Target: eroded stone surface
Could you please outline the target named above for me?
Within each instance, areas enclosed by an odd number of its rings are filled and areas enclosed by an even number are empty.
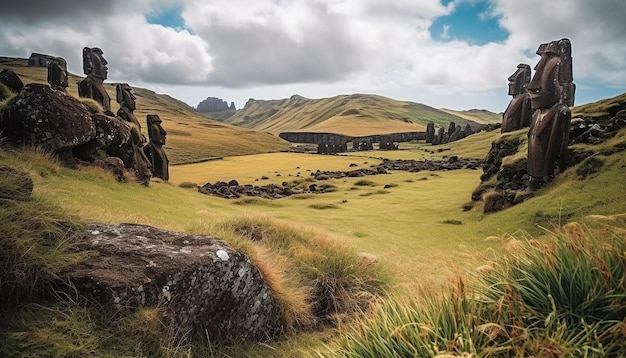
[[[33,83],[25,86],[20,93],[11,99],[0,113],[0,130],[10,138],[41,146],[52,151],[68,148],[74,148],[95,138],[96,131],[95,124],[86,108],[79,100],[60,91],[56,91],[46,84]]]
[[[284,322],[274,296],[259,271],[246,256],[215,237],[194,235],[169,231],[145,225],[123,224],[116,226],[91,224],[80,249],[95,251],[99,254],[67,269],[64,274],[76,287],[78,291],[96,299],[104,305],[114,305],[120,309],[132,309],[140,307],[161,307],[164,321],[172,323],[178,332],[205,335],[205,330],[211,339],[220,339],[227,342],[246,341],[266,341],[279,337],[284,332]]]

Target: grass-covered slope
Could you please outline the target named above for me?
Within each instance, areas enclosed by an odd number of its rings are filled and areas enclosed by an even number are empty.
[[[462,118],[473,121],[480,124],[491,124],[500,123],[502,120],[502,115],[499,113],[494,113],[487,110],[481,109],[473,109],[461,111],[453,110],[442,108],[441,111],[458,116]]]
[[[428,122],[433,122],[438,127],[447,127],[451,121],[463,126],[472,119],[462,118],[457,115],[444,112],[422,104],[395,100],[380,96],[367,94],[352,94],[320,99],[308,99],[301,96],[295,95],[288,99],[267,101],[257,100],[249,100],[244,107],[225,122],[244,127],[267,131],[276,134],[287,131],[327,132],[352,136],[359,136],[414,131],[424,131]]]
[[[164,94],[158,94],[148,89],[140,88],[133,88],[133,92],[137,98],[135,115],[142,125],[142,130],[147,137],[147,128],[145,124],[147,114],[158,114],[163,121],[163,127],[168,133],[165,147],[171,164],[177,164],[195,162],[217,157],[252,154],[256,153],[280,151],[289,148],[289,144],[276,136],[259,131],[228,125],[208,118],[183,102]],[[29,67],[27,59],[20,59],[0,57],[0,69],[8,68],[17,73],[25,84],[32,83],[47,83],[47,69],[40,67]],[[119,106],[116,101],[115,84],[105,80],[105,87],[111,98],[112,111],[117,112]],[[78,97],[77,83],[85,77],[70,74],[68,94]]]
[[[593,118],[599,120],[608,119],[616,115],[619,110],[626,104],[626,93],[614,97],[576,106],[572,108],[572,120],[588,118]]]

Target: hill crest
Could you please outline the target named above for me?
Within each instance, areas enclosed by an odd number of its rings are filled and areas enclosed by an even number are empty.
[[[462,116],[455,113],[450,113],[419,103],[395,100],[380,95],[356,93],[358,94],[340,95],[328,98],[310,99],[296,94],[289,98],[277,100],[260,100],[250,99],[243,108],[225,122],[233,125],[265,131],[275,134],[288,131],[293,132],[303,131],[318,133],[329,133],[352,136],[359,136],[385,134],[403,132],[425,131],[426,125],[431,121],[438,127],[447,128],[450,122],[464,126],[468,123],[472,126],[479,126],[480,122],[468,114]]]

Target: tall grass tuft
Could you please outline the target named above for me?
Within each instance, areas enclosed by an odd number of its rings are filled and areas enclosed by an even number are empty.
[[[367,265],[356,252],[317,232],[267,218],[244,217],[225,222],[224,227],[249,240],[262,249],[264,258],[254,262],[267,277],[275,277],[281,280],[269,280],[275,293],[279,293],[278,298],[289,296],[289,291],[306,294],[307,311],[315,316],[319,323],[335,323],[337,318],[344,314],[351,314],[367,310],[376,299],[384,295],[385,289],[389,287],[391,278],[388,271],[380,265]],[[293,311],[291,307],[295,301],[291,299],[292,303],[285,306],[283,311]],[[285,283],[286,277],[297,280]],[[277,263],[269,266],[263,263]]]
[[[82,97],[83,98],[80,98],[81,103],[86,107],[91,114],[102,113],[103,109],[102,105],[98,102],[90,98],[86,98]]]
[[[78,220],[62,210],[41,199],[36,198],[28,201],[1,200],[0,205],[0,270],[0,301],[5,305],[29,302],[36,298],[45,291],[63,268],[81,260],[84,254],[75,253],[70,250],[75,239],[75,233],[81,231],[82,224]]]
[[[564,344],[572,340],[581,344],[574,348],[574,354],[583,354],[583,343],[588,348],[600,349],[606,353],[612,353],[616,350],[626,354],[626,309],[626,230],[612,228],[592,232],[575,223],[571,223],[556,231],[549,233],[547,243],[531,240],[514,255],[504,256],[493,264],[494,268],[490,273],[479,277],[478,283],[482,294],[481,300],[486,304],[498,305],[504,324],[524,326],[525,333],[531,337],[547,335],[555,339],[561,338]],[[526,337],[514,337],[514,340],[526,341]]]
[[[545,240],[530,239],[525,242],[518,241],[513,251],[495,258],[488,268],[472,274],[467,288],[463,279],[439,293],[423,290],[416,296],[405,298],[396,297],[381,304],[373,315],[364,317],[358,324],[347,328],[332,350],[335,355],[342,357],[434,357],[440,355],[460,355],[484,357],[499,356],[533,356],[550,357],[573,356],[626,356],[626,346],[626,229],[608,227],[598,231],[583,228],[577,224],[569,224],[555,232],[550,232]]]

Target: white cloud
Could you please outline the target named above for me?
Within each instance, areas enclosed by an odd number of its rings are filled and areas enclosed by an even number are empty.
[[[626,2],[619,0],[527,0],[492,0],[490,9],[510,35],[505,41],[478,46],[457,40],[439,42],[430,37],[430,26],[436,18],[449,14],[459,2],[476,0],[456,0],[444,7],[439,0],[297,0],[228,0],[206,2],[199,0],[121,1],[99,2],[72,0],[55,2],[24,0],[16,3],[1,2],[0,7],[0,55],[26,57],[32,52],[43,52],[67,58],[70,72],[82,74],[81,50],[85,46],[102,48],[110,66],[110,80],[140,84],[164,92],[182,93],[182,99],[195,106],[202,98],[225,93],[241,107],[248,97],[267,99],[287,97],[295,93],[316,97],[328,97],[343,93],[375,93],[405,100],[428,100],[427,104],[455,108],[484,107],[499,112],[511,98],[506,95],[506,79],[519,63],[535,64],[539,58],[533,54],[540,43],[567,37],[572,41],[575,77],[581,93],[592,93],[597,83],[620,89],[626,87],[626,23],[622,18],[626,10]],[[177,7],[184,9],[181,15],[191,32],[148,23],[144,16]],[[443,27],[444,38],[449,28]]]

